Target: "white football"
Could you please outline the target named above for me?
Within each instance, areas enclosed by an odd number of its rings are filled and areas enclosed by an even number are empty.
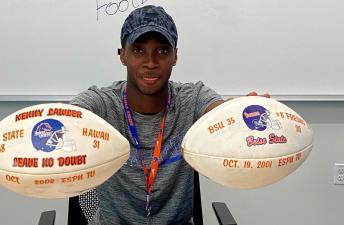
[[[46,198],[65,198],[75,196],[85,192],[101,184],[113,175],[129,158],[129,143],[119,132],[104,120],[88,110],[73,105],[58,103],[31,106],[20,110],[8,116],[0,122],[0,184],[13,191],[28,196]]]
[[[238,98],[226,102],[204,115],[189,129],[184,138],[182,143],[183,157],[194,169],[212,180],[216,182],[230,187],[242,189],[257,188],[271,184],[281,179],[289,174],[299,167],[304,161],[312,149],[313,144],[313,132],[309,125],[301,116],[285,105],[273,99],[262,97],[257,97],[251,96]]]

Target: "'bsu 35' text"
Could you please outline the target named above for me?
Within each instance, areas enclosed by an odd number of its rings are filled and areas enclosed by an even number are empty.
[[[104,2],[101,1],[103,0],[97,0],[97,20],[98,20],[100,15],[103,14],[112,16],[122,12],[124,12],[131,8],[131,7],[136,8],[140,7],[143,4],[149,0],[112,0],[109,2],[105,2],[107,0],[104,0]]]

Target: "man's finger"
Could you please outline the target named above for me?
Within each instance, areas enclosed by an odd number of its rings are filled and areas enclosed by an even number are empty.
[[[257,92],[253,91],[251,92],[246,95],[247,96],[258,96]]]
[[[271,97],[269,93],[265,93],[261,96],[263,97],[270,98]]]

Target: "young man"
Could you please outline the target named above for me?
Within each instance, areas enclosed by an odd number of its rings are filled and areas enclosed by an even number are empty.
[[[126,19],[121,30],[121,39],[120,60],[127,69],[127,80],[115,82],[110,87],[98,88],[94,86],[72,99],[71,103],[85,108],[97,114],[106,120],[128,139],[131,145],[130,158],[114,176],[94,190],[80,196],[80,205],[89,223],[106,225],[111,224],[152,224],[156,225],[173,224],[192,224],[193,202],[193,170],[183,159],[181,153],[181,143],[185,134],[195,121],[204,114],[223,102],[222,97],[206,86],[201,82],[181,84],[169,80],[172,70],[177,61],[177,30],[173,20],[161,7],[151,6],[135,9]]]

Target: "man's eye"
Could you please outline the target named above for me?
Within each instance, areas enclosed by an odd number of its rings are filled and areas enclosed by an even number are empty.
[[[160,48],[158,51],[159,54],[168,54],[169,52],[169,50],[165,48]]]
[[[138,54],[142,52],[142,49],[136,48],[131,51],[135,54]]]

